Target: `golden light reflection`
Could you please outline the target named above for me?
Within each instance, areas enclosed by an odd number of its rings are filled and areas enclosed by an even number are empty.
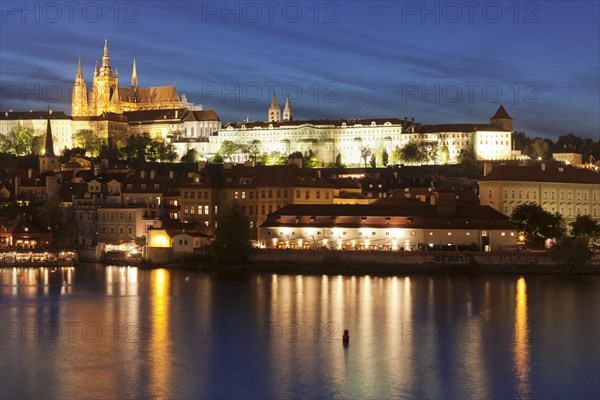
[[[524,277],[520,277],[517,282],[516,287],[515,321],[514,344],[514,357],[516,377],[517,381],[515,388],[518,398],[529,398],[531,393],[530,390],[530,368],[528,336],[527,305],[526,282]]]
[[[151,304],[151,326],[152,332],[150,340],[151,366],[152,379],[151,380],[153,388],[152,393],[159,394],[163,393],[169,386],[170,377],[169,374],[171,368],[170,363],[171,345],[169,335],[169,272],[164,269],[157,269],[152,271],[151,278],[153,288],[153,292]]]

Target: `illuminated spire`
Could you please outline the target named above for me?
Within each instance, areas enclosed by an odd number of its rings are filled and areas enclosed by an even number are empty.
[[[76,78],[76,83],[79,80],[83,80],[83,76],[82,71],[80,58],[78,58],[78,64]]]
[[[270,106],[268,110],[268,122],[276,122],[280,121],[281,117],[280,109],[278,105],[277,100],[275,93],[274,91],[273,94],[272,100]]]
[[[136,61],[134,57],[133,62],[133,69],[131,82],[131,86],[133,89],[137,89],[138,87],[138,83],[136,67]]]
[[[45,140],[45,156],[54,156],[53,141],[51,128],[50,117],[50,116],[52,112],[50,109],[47,122],[47,130]]]
[[[96,60],[95,70],[94,72],[94,76],[98,76],[99,74],[98,64],[98,60]]]
[[[105,40],[104,49],[104,53],[102,59],[102,65],[100,71],[100,75],[105,76],[111,76],[112,74],[112,70],[110,66],[110,58],[108,52],[108,42],[106,38]]]
[[[293,114],[290,100],[288,95],[288,98],[287,96],[286,101],[283,113],[283,120],[286,121],[291,121],[293,118]]]

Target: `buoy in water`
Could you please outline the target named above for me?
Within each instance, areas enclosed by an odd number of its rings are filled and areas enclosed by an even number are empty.
[[[346,347],[349,343],[349,332],[348,330],[344,330],[343,335],[343,343]]]

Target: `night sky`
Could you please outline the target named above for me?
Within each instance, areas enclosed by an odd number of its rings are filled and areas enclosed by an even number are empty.
[[[189,101],[217,111],[222,121],[264,120],[273,88],[283,109],[286,93],[292,98],[296,119],[384,117],[413,117],[421,123],[486,123],[502,102],[515,121],[515,129],[531,135],[554,138],[567,133],[598,139],[600,135],[600,10],[598,1],[480,2],[244,2],[99,2],[9,2],[1,2],[0,47],[1,110],[63,110],[70,113],[70,92],[76,71],[77,57],[81,57],[86,84],[91,85],[95,61],[101,59],[104,39],[108,37],[112,69],[118,68],[121,87],[130,84],[133,56],[137,61],[139,86],[176,85],[180,94],[186,94]]]

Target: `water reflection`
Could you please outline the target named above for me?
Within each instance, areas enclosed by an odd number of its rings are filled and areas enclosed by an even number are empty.
[[[107,398],[116,397],[189,398],[297,398],[314,397],[337,398],[511,398],[552,397],[554,393],[577,391],[579,398],[598,397],[599,390],[579,383],[593,380],[599,372],[597,364],[599,311],[588,306],[598,302],[599,277],[587,277],[583,280],[561,278],[560,283],[545,277],[514,278],[509,276],[457,277],[428,276],[394,277],[305,276],[248,274],[234,279],[222,279],[208,273],[99,266],[74,270],[28,269],[0,269],[0,308],[3,328],[17,329],[2,337],[0,378],[7,383],[0,387],[0,398],[71,397]],[[72,343],[66,336],[57,342],[32,340],[36,335],[30,333],[23,342],[18,329],[24,320],[29,327],[78,322],[77,335]],[[104,336],[93,342],[93,329],[83,338],[81,333],[85,324],[101,327]],[[544,334],[534,340],[528,326],[542,321]],[[350,330],[350,345],[345,349],[340,338],[344,329]],[[27,377],[26,389],[18,382],[21,376]],[[504,333],[497,336],[494,325]]]
[[[527,285],[524,277],[520,277],[517,281],[516,285],[515,312],[514,352],[516,379],[517,380],[515,390],[519,398],[523,399],[531,397],[530,377],[530,368],[528,334],[527,305]]]

